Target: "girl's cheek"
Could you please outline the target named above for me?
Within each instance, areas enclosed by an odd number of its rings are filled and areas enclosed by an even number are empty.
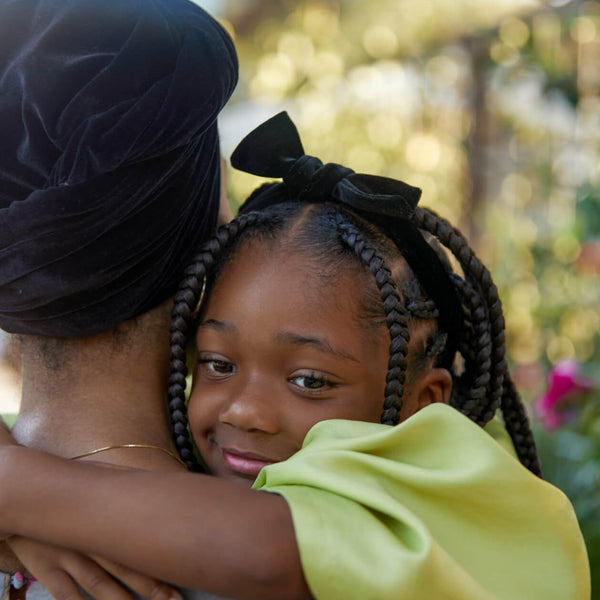
[[[218,424],[223,400],[220,395],[215,392],[214,386],[204,386],[200,384],[196,384],[191,391],[188,403],[188,418],[191,432],[198,446],[209,432],[213,431]]]
[[[206,407],[202,408],[202,401],[199,392],[193,388],[188,401],[188,418],[191,431],[194,438],[196,438],[196,444],[201,436],[205,426],[206,415],[204,414]]]

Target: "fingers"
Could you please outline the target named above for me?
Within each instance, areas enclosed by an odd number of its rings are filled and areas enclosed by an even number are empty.
[[[42,573],[42,578],[38,579],[39,583],[44,586],[55,600],[85,600],[78,585],[74,581],[66,572],[57,569]]]
[[[106,572],[110,573],[118,580],[135,592],[148,600],[183,600],[181,594],[169,585],[150,577],[145,576],[122,565],[115,563],[96,557],[93,558]]]
[[[53,547],[20,537],[14,535],[8,542],[9,546],[31,574],[38,579],[40,584],[45,586],[55,600],[84,600],[80,589],[62,565],[62,558],[61,551]]]
[[[68,573],[77,583],[80,587],[97,600],[132,600],[133,596],[126,589],[121,583],[116,580],[97,563],[93,560],[83,555],[73,553],[68,558]]]
[[[28,570],[50,593],[57,600],[84,600],[82,589],[97,600],[133,600],[133,596],[121,583],[116,580],[97,563],[87,556],[68,550],[59,548],[24,538],[15,537],[10,539],[9,545],[21,560]]]

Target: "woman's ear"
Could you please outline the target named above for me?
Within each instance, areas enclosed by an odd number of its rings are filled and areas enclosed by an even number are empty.
[[[430,369],[419,377],[419,380],[414,383],[414,387],[411,391],[412,400],[410,403],[409,414],[405,418],[417,412],[426,406],[435,403],[449,404],[452,387],[452,378],[450,372],[445,368],[435,367]]]

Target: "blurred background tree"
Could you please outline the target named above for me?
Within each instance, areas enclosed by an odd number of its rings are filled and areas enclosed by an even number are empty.
[[[598,385],[600,376],[600,2],[571,0],[308,0],[302,1],[216,0],[208,7],[217,10],[235,39],[240,54],[241,82],[222,120],[223,151],[227,156],[245,133],[280,110],[287,110],[299,127],[306,151],[330,162],[339,162],[360,171],[400,178],[423,189],[422,203],[458,224],[493,273],[505,307],[509,360],[520,391],[531,406],[544,394],[551,368],[565,360],[575,361],[594,383],[584,401],[561,426],[550,431],[536,425],[546,477],[564,489],[575,505],[590,553],[596,598],[600,598],[600,430]],[[256,177],[229,172],[230,197],[238,204],[259,183]]]

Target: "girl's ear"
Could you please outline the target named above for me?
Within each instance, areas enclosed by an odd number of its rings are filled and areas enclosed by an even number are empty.
[[[450,372],[445,368],[434,367],[421,376],[414,391],[416,401],[414,405],[415,412],[433,403],[442,403],[449,404],[452,387],[452,380]]]

